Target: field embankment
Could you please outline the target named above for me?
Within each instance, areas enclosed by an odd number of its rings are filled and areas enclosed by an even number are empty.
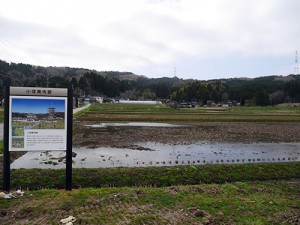
[[[131,168],[76,169],[73,169],[73,188],[86,188],[91,187],[95,188],[104,187],[126,187],[140,186],[159,187],[177,185],[191,185],[205,183],[221,183],[241,181],[285,180],[294,179],[300,179],[300,162],[292,162],[288,163],[269,163],[249,164],[219,165],[200,165],[165,167]],[[20,188],[34,190],[44,188],[54,188],[65,189],[65,170],[35,169],[19,169],[11,171],[11,185],[14,190]]]
[[[77,219],[74,224],[128,224],[132,225],[147,224],[181,224],[185,225],[196,224],[200,225],[239,224],[295,224],[299,224],[300,217],[299,182],[237,182],[223,184],[208,184],[154,188],[144,187],[102,188],[98,189],[90,188],[83,188],[69,192],[61,190],[45,189],[34,191],[26,191],[24,196],[11,200],[0,200],[0,214],[1,224],[58,224],[61,219],[73,216]]]

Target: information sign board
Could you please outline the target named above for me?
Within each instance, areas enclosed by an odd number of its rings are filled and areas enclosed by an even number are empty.
[[[67,89],[47,88],[10,87],[10,95],[9,99],[10,103],[9,118],[9,151],[17,151],[66,150],[67,148]]]
[[[71,89],[57,88],[22,87],[5,87],[4,122],[4,140],[3,144],[4,148],[3,161],[3,190],[8,192],[10,185],[10,170],[9,151],[44,151],[61,150],[66,151],[66,190],[72,190],[72,119],[73,103],[72,105],[73,95]]]
[[[49,97],[15,96],[10,95],[10,115],[9,121],[10,125],[9,136],[9,150],[12,151],[57,150],[66,150],[67,128],[66,129],[67,121],[67,97]]]

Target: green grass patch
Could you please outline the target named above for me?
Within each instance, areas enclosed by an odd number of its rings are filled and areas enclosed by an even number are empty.
[[[214,108],[187,108],[177,109],[162,105],[146,105],[124,104],[93,104],[86,110],[76,115],[76,120],[81,121],[110,122],[116,121],[155,122],[300,122],[300,107],[234,107],[224,108],[220,107]],[[97,117],[96,114],[105,114],[105,117]],[[133,117],[128,115],[136,115]]]
[[[166,167],[131,168],[73,169],[73,188],[94,187],[111,187],[134,186],[149,186],[158,187],[176,185],[188,185],[204,183],[220,183],[240,181],[275,180],[296,178],[300,178],[300,162],[291,162],[289,163],[273,163],[221,165],[196,165],[188,166]],[[18,188],[20,187],[33,190],[44,188],[65,188],[65,170],[37,169],[20,169],[11,171],[11,184],[12,188]]]
[[[121,114],[127,113],[125,114],[136,113],[148,113],[150,112],[154,114],[173,114],[177,112],[179,112],[179,110],[165,106],[166,105],[153,105],[133,104],[93,104],[84,112],[89,113],[99,113],[110,114],[118,114],[123,113]],[[184,110],[185,113],[189,110]]]
[[[228,113],[230,114],[249,115],[285,115],[290,116],[294,115],[295,116],[299,116],[300,114],[300,107],[284,106],[263,106],[265,107],[259,106],[254,106],[250,107],[230,107]]]
[[[299,183],[285,182],[234,182],[223,184],[204,184],[196,185],[163,187],[159,188],[144,187],[96,188],[83,188],[68,192],[61,190],[45,189],[33,191],[25,191],[25,196],[9,201],[0,200],[1,216],[1,224],[28,224],[28,220],[33,224],[38,224],[42,220],[44,224],[58,224],[61,219],[73,215],[76,219],[75,224],[118,224],[126,222],[126,224],[229,224],[297,224],[300,204],[299,195],[300,188]],[[15,216],[10,216],[13,210]]]

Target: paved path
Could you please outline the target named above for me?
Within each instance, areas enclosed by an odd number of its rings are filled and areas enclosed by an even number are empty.
[[[74,109],[73,110],[73,114],[74,114],[81,111],[82,110],[83,110],[89,107],[91,105],[89,104],[87,105],[86,105],[82,107]],[[4,139],[3,138],[3,123],[0,123],[0,140]]]
[[[73,114],[74,114],[83,110],[89,107],[91,104],[87,104],[89,105],[85,105],[82,107],[78,107],[80,108],[73,109]]]

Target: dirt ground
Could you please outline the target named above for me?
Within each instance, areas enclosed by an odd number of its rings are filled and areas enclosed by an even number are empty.
[[[176,144],[188,144],[201,141],[216,142],[237,142],[242,143],[265,142],[300,142],[300,126],[296,123],[280,123],[234,122],[216,122],[194,123],[181,123],[182,127],[117,127],[95,128],[86,126],[88,123],[83,124],[81,121],[80,125],[75,123],[77,129],[73,137],[73,146],[75,147],[86,146],[91,148],[108,146],[111,147],[130,146],[137,142],[156,142]]]

